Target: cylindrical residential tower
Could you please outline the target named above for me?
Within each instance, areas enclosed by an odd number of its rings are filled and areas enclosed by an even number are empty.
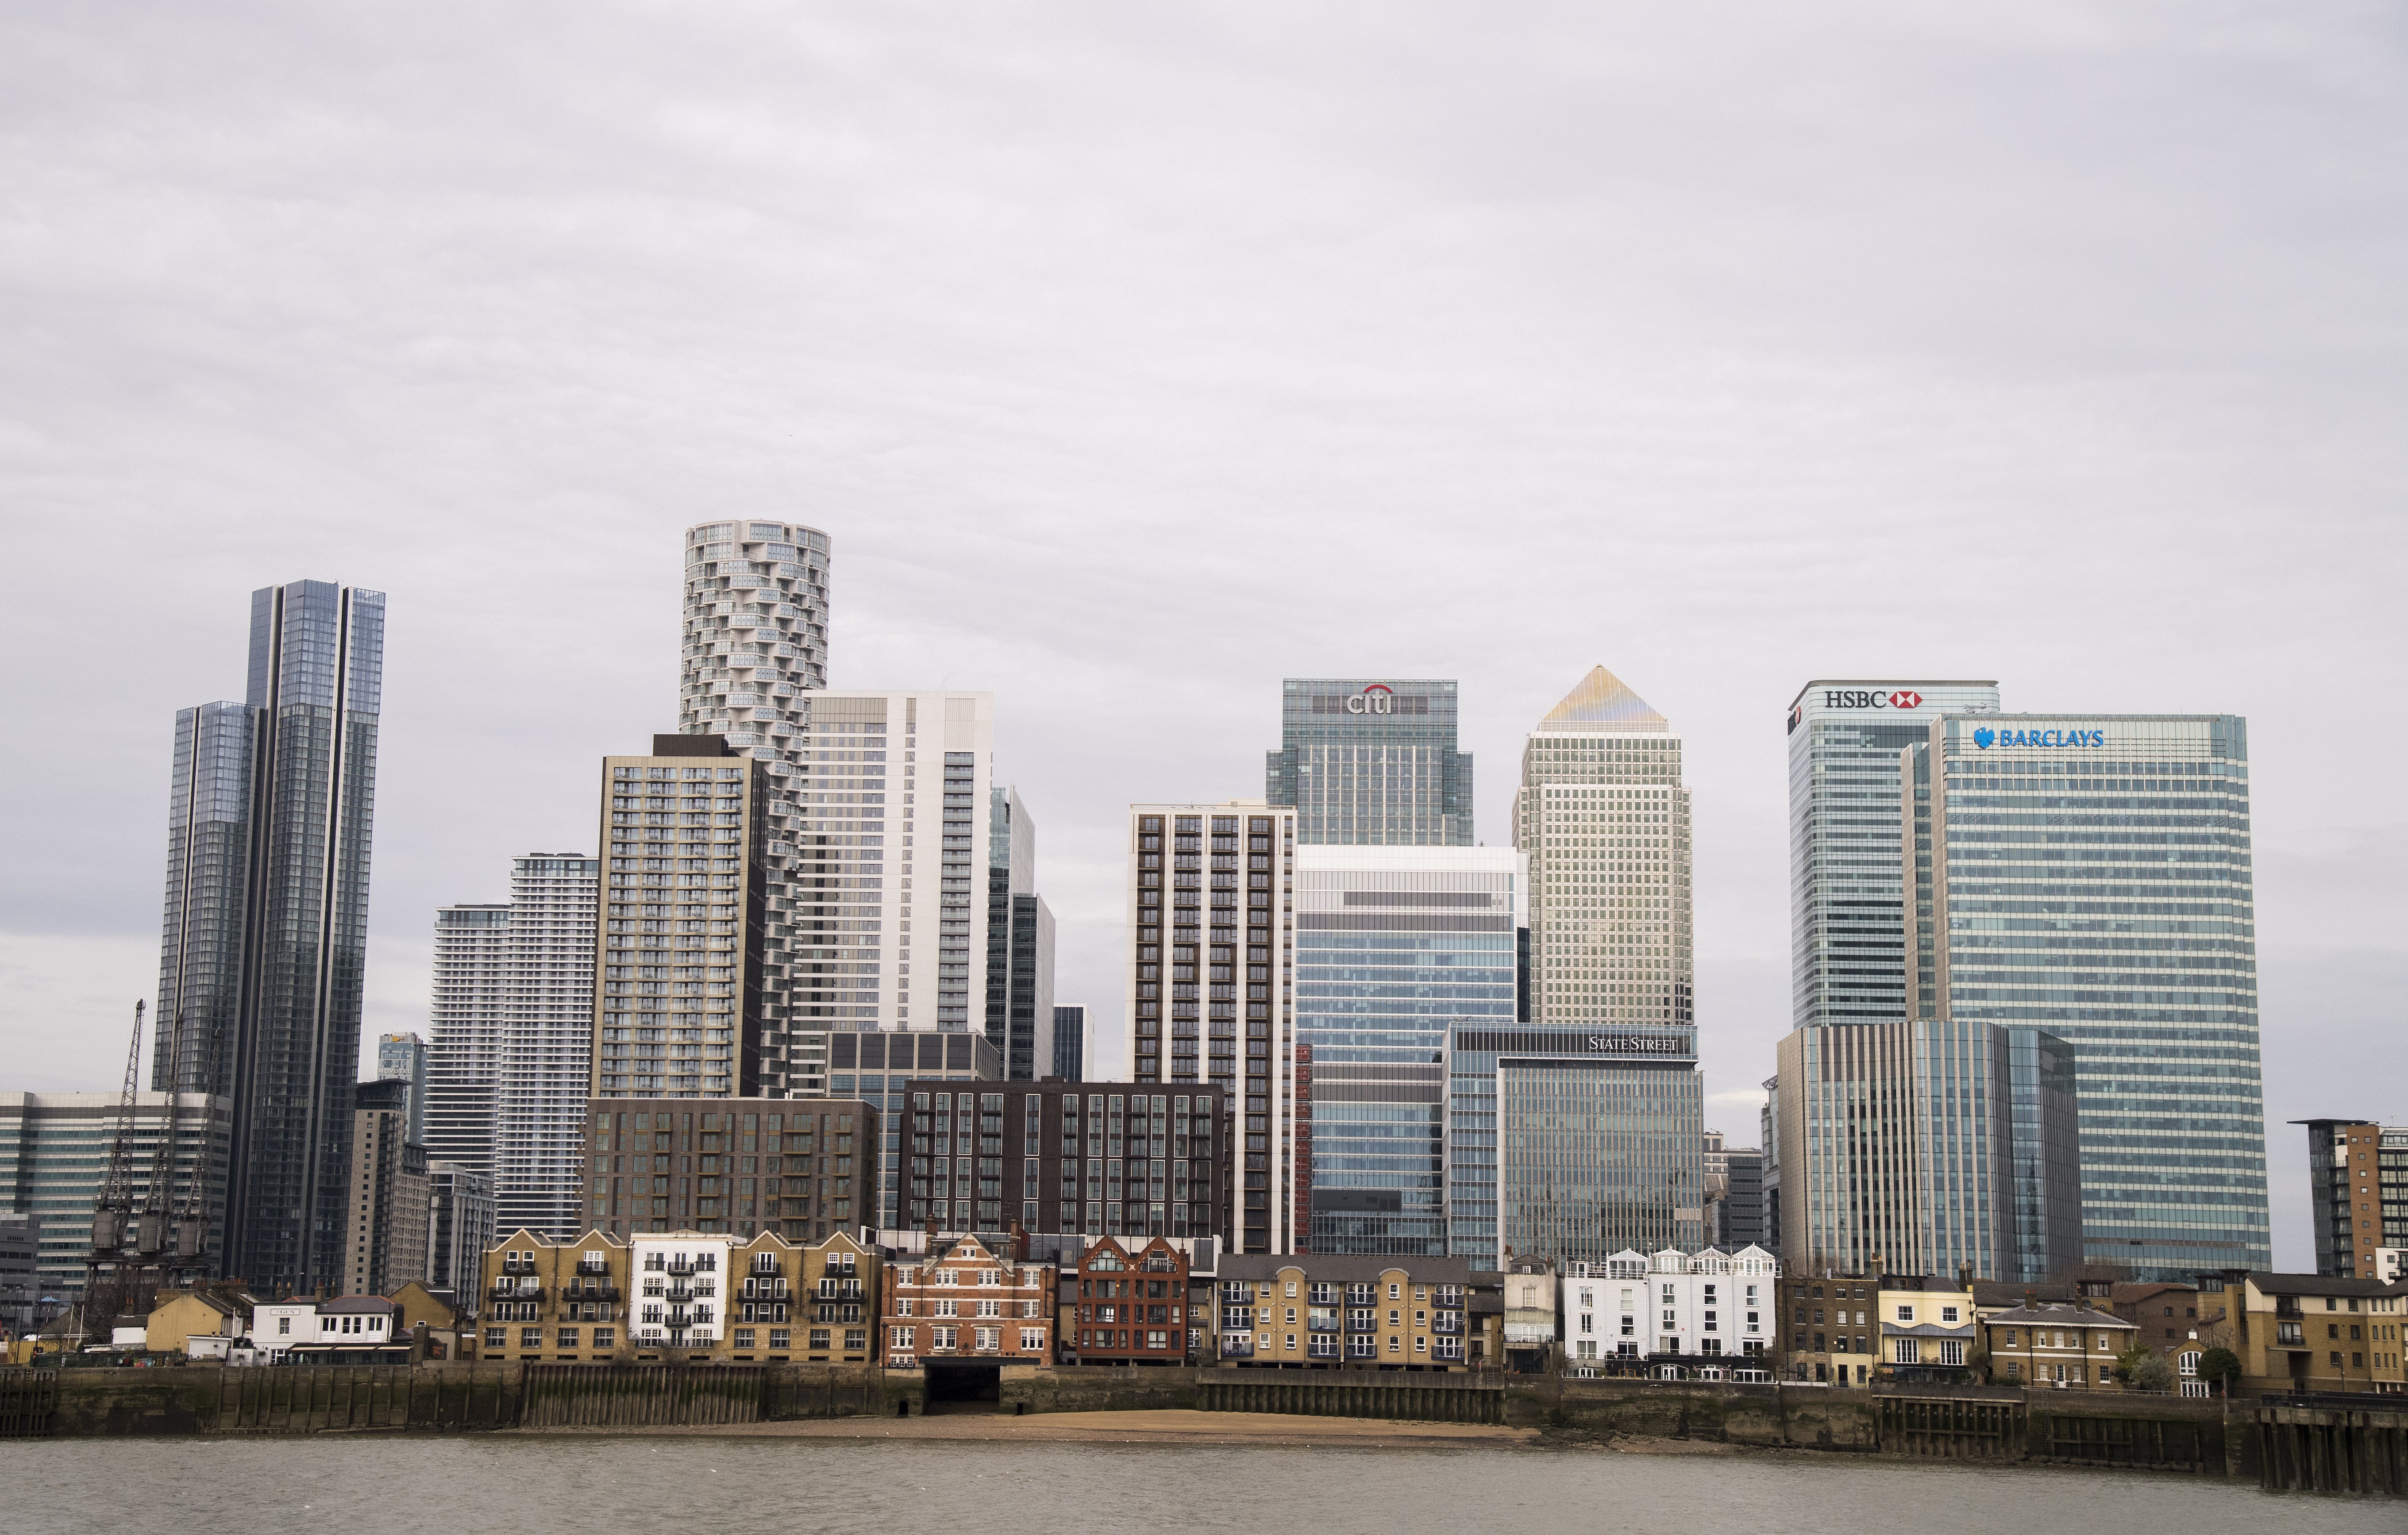
[[[829,538],[824,531],[797,524],[749,520],[698,524],[686,531],[679,729],[684,733],[724,735],[731,746],[767,764],[771,782],[765,884],[768,906],[761,1017],[772,1036],[783,1036],[794,1015],[787,997],[796,814],[791,798],[800,727],[808,719],[796,695],[827,687]],[[824,1094],[824,1037],[763,1040],[763,1091],[801,1096]]]

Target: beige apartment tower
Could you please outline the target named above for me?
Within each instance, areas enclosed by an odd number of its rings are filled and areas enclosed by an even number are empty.
[[[387,1295],[406,1283],[427,1279],[432,1187],[424,1148],[409,1139],[410,1097],[407,1080],[392,1079],[360,1083],[356,1091],[342,1261],[337,1272],[341,1293],[357,1296]]]
[[[767,828],[767,776],[756,760],[737,754],[722,737],[660,734],[651,755],[606,757],[602,771],[601,837],[605,854],[595,971],[592,1098],[758,1097],[762,1090],[765,885],[762,858]]]
[[[1128,881],[1133,950],[1128,1033],[1132,1080],[1140,1083],[1207,1084],[1223,1089],[1233,1108],[1231,1247],[1239,1252],[1286,1254],[1310,1238],[1311,1059],[1296,1046],[1293,994],[1295,811],[1256,799],[1213,804],[1140,804],[1129,807]]]

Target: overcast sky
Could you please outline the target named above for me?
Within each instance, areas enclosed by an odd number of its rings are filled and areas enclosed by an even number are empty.
[[[2408,51],[2398,5],[1264,6],[226,4],[7,7],[0,32],[0,506],[7,513],[0,1088],[113,1089],[135,999],[154,994],[173,712],[242,692],[248,592],[307,576],[390,593],[366,1031],[424,1028],[433,909],[502,897],[514,853],[593,850],[596,760],[674,726],[681,528],[720,515],[798,518],[833,536],[833,685],[984,687],[997,696],[997,768],[1037,817],[1040,885],[1062,923],[1057,996],[1116,1017],[1123,806],[1259,794],[1284,674],[1457,677],[1484,839],[1502,843],[1521,734],[1594,663],[1609,665],[1685,734],[1698,834],[1698,968],[1710,1119],[1747,1144],[1788,1005],[1784,710],[1809,677],[1998,677],[2010,710],[2231,710],[2250,717],[2277,1263],[2311,1267],[2300,1116],[2363,1114],[2406,1124],[2401,681]]]

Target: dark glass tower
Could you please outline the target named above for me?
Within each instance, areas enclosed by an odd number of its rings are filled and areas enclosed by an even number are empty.
[[[1004,1076],[1010,1080],[1034,1080],[1051,1072],[1054,922],[1049,907],[1034,890],[1034,824],[1013,788],[991,789],[984,1031],[1004,1061]]]
[[[1451,680],[1290,679],[1283,682],[1282,748],[1267,753],[1267,800],[1270,805],[1296,808],[1299,844],[1474,846],[1472,756],[1457,751],[1457,683]]]
[[[353,1089],[359,1047],[385,597],[383,594],[321,581],[299,581],[254,592],[247,699],[185,709],[179,714],[153,1089],[218,1092],[233,1098],[232,1144],[222,1222],[225,1271],[269,1288],[307,1289],[338,1275]]]

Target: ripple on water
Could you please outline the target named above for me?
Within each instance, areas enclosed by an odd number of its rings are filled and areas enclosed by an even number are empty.
[[[0,1443],[7,1529],[15,1535],[167,1529],[175,1535],[267,1535],[419,1529],[538,1535],[634,1535],[666,1528],[796,1535],[961,1521],[982,1535],[1014,1535],[1116,1523],[1141,1500],[1155,1529],[1262,1532],[1268,1521],[1303,1535],[1395,1535],[1541,1520],[1570,1535],[1605,1527],[1665,1535],[1729,1531],[1754,1535],[2028,1535],[2054,1528],[2190,1535],[2263,1519],[2287,1535],[2399,1535],[2408,1519],[2400,1502],[2262,1493],[2251,1486],[2169,1475],[1924,1465],[1807,1455],[1660,1456],[1573,1450],[1134,1445],[753,1439],[509,1436],[428,1439],[131,1440]]]

